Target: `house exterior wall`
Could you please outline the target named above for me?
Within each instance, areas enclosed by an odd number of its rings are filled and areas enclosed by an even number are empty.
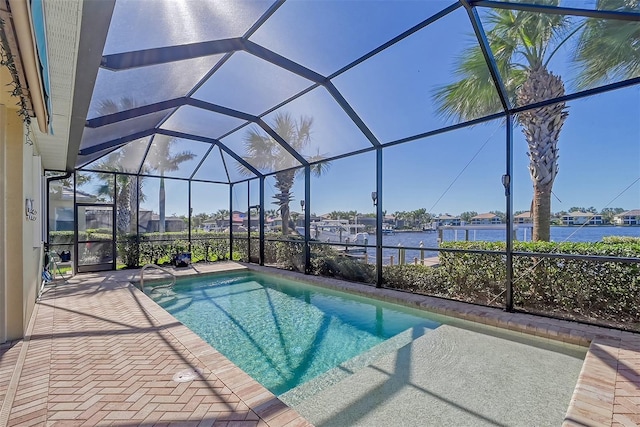
[[[437,223],[437,226],[460,226],[461,224],[461,219],[459,218],[438,218],[436,219]]]
[[[562,221],[564,225],[602,225],[603,221],[601,215],[580,215],[574,216],[570,215],[566,215],[562,217]]]
[[[33,311],[41,279],[43,247],[42,242],[43,233],[42,222],[47,217],[42,208],[42,177],[43,173],[40,158],[35,145],[29,145],[22,142],[23,166],[22,170],[23,176],[22,212],[23,228],[23,249],[22,254],[23,266],[23,330],[26,330]],[[28,218],[24,211],[26,199],[32,200],[35,213]]]
[[[615,216],[614,219],[614,224],[619,225],[640,225],[640,220],[638,216],[634,215],[622,215],[620,216]]]
[[[39,161],[34,161],[35,147],[25,143],[23,123],[16,110],[13,103],[0,104],[0,227],[2,238],[0,238],[0,334],[0,342],[21,338],[24,334],[34,306],[39,283],[41,258],[42,260],[41,225],[42,216],[40,188],[41,170],[34,170],[34,164],[39,165]],[[36,213],[29,219],[25,213],[25,199],[31,199]],[[4,87],[6,82],[0,77],[0,83]]]

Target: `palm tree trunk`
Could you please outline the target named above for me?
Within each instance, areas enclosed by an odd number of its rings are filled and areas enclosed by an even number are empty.
[[[136,229],[138,221],[138,205],[137,207],[138,200],[138,196],[140,192],[140,188],[137,184],[137,180],[134,176],[131,183],[129,187],[130,195],[130,204],[131,220],[131,224],[129,232],[132,233],[137,233]]]
[[[125,234],[129,232],[131,221],[131,214],[130,207],[129,192],[128,188],[122,188],[118,196],[117,201],[117,208],[116,229],[118,234]]]
[[[534,188],[534,191],[532,209],[533,227],[532,240],[537,241],[550,241],[551,195],[551,185],[541,185]]]
[[[130,200],[130,193],[131,177],[127,176],[116,176],[118,192],[116,195],[116,228],[117,234],[125,234],[130,232],[131,217]]]
[[[160,180],[159,197],[159,232],[164,234],[165,230],[165,191],[164,178],[161,174]]]
[[[523,132],[528,143],[529,169],[533,185],[533,226],[532,239],[546,241],[550,240],[551,192],[558,169],[558,150],[557,145],[561,129],[568,115],[565,103],[559,103],[526,111],[518,114],[518,121],[523,127]],[[565,92],[561,78],[548,71],[545,66],[541,65],[530,70],[527,80],[517,91],[517,105],[522,106],[529,105],[549,99],[563,96]]]
[[[289,235],[289,226],[290,216],[289,203],[291,199],[291,190],[295,177],[295,173],[291,171],[277,173],[275,176],[276,180],[275,187],[281,192],[274,196],[278,203],[282,222],[282,232],[283,236]]]

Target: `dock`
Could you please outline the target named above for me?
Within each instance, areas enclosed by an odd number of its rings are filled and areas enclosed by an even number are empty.
[[[507,224],[472,224],[456,226],[445,225],[437,227],[439,241],[444,241],[443,234],[445,230],[450,230],[454,231],[454,240],[458,241],[458,231],[464,231],[464,240],[469,242],[470,231],[474,231],[473,240],[475,240],[475,231],[482,230],[492,230],[499,231],[506,230]],[[527,241],[527,235],[531,236],[531,231],[533,227],[533,223],[525,223],[521,224],[513,224],[514,235],[517,230],[523,229],[524,233],[524,241]]]

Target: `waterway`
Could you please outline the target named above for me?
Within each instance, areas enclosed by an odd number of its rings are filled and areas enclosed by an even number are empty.
[[[627,236],[640,237],[640,227],[592,226],[579,227],[575,226],[551,226],[551,240],[555,242],[599,242],[606,236]],[[438,248],[438,232],[398,232],[383,236],[383,246],[393,246],[395,249],[383,248],[383,260],[386,265],[392,255],[397,261],[398,255],[398,246],[407,247],[420,247],[421,242],[425,248]],[[505,230],[469,230],[469,241],[504,241],[506,236]],[[465,240],[465,230],[458,230],[457,233],[453,230],[443,230],[443,241]],[[527,228],[525,237],[525,229],[519,229],[516,233],[517,240],[530,240],[531,229]],[[406,256],[407,262],[411,262],[416,257],[420,258],[420,251],[406,250]],[[376,234],[370,234],[368,245],[376,245]],[[369,259],[375,259],[375,248],[368,248]],[[425,251],[425,257],[437,256],[437,252],[431,251]]]

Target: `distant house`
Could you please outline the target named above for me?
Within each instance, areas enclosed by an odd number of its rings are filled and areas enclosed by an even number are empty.
[[[49,195],[49,210],[50,214],[49,223],[50,231],[73,231],[75,222],[74,211],[74,192],[72,186],[53,186],[52,184]],[[76,193],[76,203],[93,203],[97,200],[96,196],[77,190]]]
[[[617,215],[615,215],[613,220],[615,225],[640,225],[640,209],[636,209],[624,212]]]
[[[491,213],[484,213],[475,216],[471,218],[471,225],[484,225],[501,224],[502,222],[499,216],[495,214]]]
[[[602,225],[603,221],[601,215],[597,214],[579,211],[574,211],[562,216],[562,223],[565,225]]]
[[[459,226],[461,225],[461,221],[460,217],[455,217],[448,214],[443,214],[445,215],[441,215],[436,219],[438,227],[439,226]]]
[[[397,228],[401,228],[401,226],[404,226],[404,221],[400,220],[397,220],[397,218],[393,215],[385,215],[383,218],[383,230],[392,230]],[[398,223],[399,221],[403,224],[400,225]]]
[[[160,220],[159,215],[147,210],[139,210],[139,233],[148,233],[159,232],[160,226],[159,228]],[[173,216],[165,217],[165,232],[182,232],[186,230],[186,225],[182,218]]]
[[[531,212],[527,211],[514,216],[514,223],[517,224],[521,224],[532,223],[532,217]]]
[[[228,227],[229,222],[227,219],[226,221],[222,220],[209,220],[204,222],[203,222],[200,228],[204,231],[207,232],[218,232],[222,231],[225,227]]]

